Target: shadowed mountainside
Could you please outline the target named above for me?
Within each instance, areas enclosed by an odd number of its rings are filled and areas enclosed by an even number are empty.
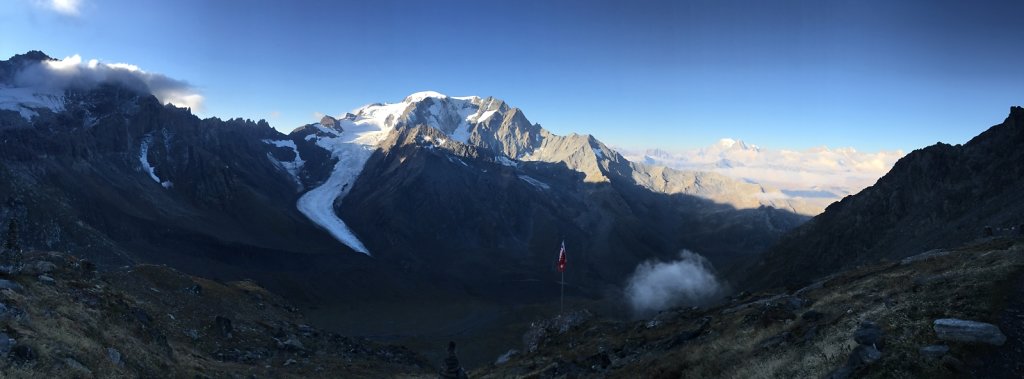
[[[819,277],[844,269],[875,262],[881,259],[899,259],[935,248],[962,243],[982,235],[985,227],[992,227],[994,233],[1017,233],[1024,222],[1024,145],[1024,108],[1013,106],[1004,122],[990,128],[963,145],[938,144],[912,152],[898,161],[894,167],[874,185],[827,208],[825,212],[785,235],[749,272],[746,282],[750,287],[797,286]]]

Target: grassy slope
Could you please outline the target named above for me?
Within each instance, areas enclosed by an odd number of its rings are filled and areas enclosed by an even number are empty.
[[[496,378],[509,377],[545,378],[549,377],[760,378],[822,377],[844,364],[855,345],[852,335],[862,320],[874,320],[884,331],[888,342],[880,361],[855,375],[880,378],[953,377],[960,375],[940,362],[921,358],[918,348],[939,342],[932,328],[934,319],[952,317],[995,323],[1006,332],[1023,316],[1006,312],[1024,312],[1006,304],[1020,294],[1012,293],[1015,283],[1024,279],[1024,240],[990,239],[949,251],[948,255],[902,265],[898,262],[882,263],[834,275],[795,293],[806,304],[786,309],[793,294],[756,294],[733,299],[731,303],[707,310],[675,310],[663,312],[650,321],[627,322],[594,320],[542,341],[539,350],[513,358],[509,363],[474,370],[474,377]],[[1022,358],[1019,336],[1009,335],[1007,346],[990,347],[952,343],[950,355],[965,363],[969,371],[990,375],[1022,375],[1011,366]],[[799,316],[812,309],[824,315],[819,321],[810,321]]]
[[[0,289],[0,301],[15,312],[0,317],[0,330],[33,349],[38,357],[32,360],[0,359],[0,377],[48,378],[53,377],[195,377],[199,378],[268,377],[404,377],[429,375],[432,371],[423,359],[404,348],[379,345],[368,341],[343,337],[305,327],[303,317],[285,301],[248,281],[221,283],[185,275],[163,266],[143,265],[129,267],[97,277],[88,271],[78,258],[58,253],[30,253],[25,256],[25,262],[49,261],[56,264],[56,269],[48,274],[56,280],[51,285],[30,274],[4,278],[22,285],[20,290]],[[231,336],[225,335],[214,321],[218,315],[232,320]],[[108,358],[107,348],[115,348],[122,356],[123,365],[118,365]],[[283,346],[278,341],[298,340],[302,349]],[[203,289],[198,294],[192,289],[197,285]]]

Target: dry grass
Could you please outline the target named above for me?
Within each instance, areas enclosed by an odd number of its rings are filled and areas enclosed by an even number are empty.
[[[74,257],[57,256],[58,270],[51,274],[57,281],[53,284],[44,283],[31,276],[10,277],[25,288],[18,291],[0,290],[0,302],[25,313],[25,317],[0,319],[0,328],[36,353],[36,359],[15,363],[10,360],[0,367],[0,378],[136,378],[251,377],[382,377],[413,377],[430,372],[409,363],[412,355],[399,350],[386,350],[404,360],[398,361],[376,355],[380,345],[331,336],[318,331],[298,337],[306,347],[305,351],[281,350],[272,337],[279,332],[289,337],[301,334],[296,325],[304,323],[302,317],[282,299],[247,281],[224,284],[187,276],[166,267],[143,265],[93,279],[74,268]],[[268,357],[254,361],[218,360],[215,352],[222,349],[263,349]],[[223,337],[212,326],[214,317],[220,315],[231,318],[234,330],[232,337]],[[118,349],[123,365],[116,365],[108,357],[107,348]],[[29,254],[26,259],[51,259],[51,255]],[[202,287],[201,295],[190,291],[196,283]],[[295,364],[283,364],[292,358]]]
[[[955,377],[954,373],[934,361],[928,361],[919,356],[918,348],[938,342],[931,325],[936,318],[951,317],[994,322],[1008,295],[1004,283],[1024,272],[1024,241],[997,241],[956,249],[951,254],[906,265],[886,263],[850,271],[830,278],[819,288],[804,291],[801,295],[808,304],[795,312],[796,318],[788,321],[756,322],[766,308],[760,306],[738,307],[739,311],[726,311],[731,307],[766,297],[752,296],[731,304],[701,312],[683,312],[666,320],[658,328],[646,329],[642,322],[619,325],[615,323],[591,324],[554,339],[536,354],[522,356],[505,365],[484,368],[474,373],[487,377],[515,377],[529,371],[551,374],[573,372],[582,376],[677,378],[820,378],[844,364],[855,345],[852,335],[863,320],[875,321],[885,331],[886,343],[882,360],[858,375],[880,378]],[[706,316],[712,319],[710,328],[697,338],[669,349],[664,343],[681,332],[693,329],[696,320]],[[586,360],[601,351],[610,351],[614,357],[611,370],[591,369]],[[784,344],[762,348],[762,342],[785,331],[791,334]],[[809,310],[824,313],[824,318],[817,322],[803,320],[798,315]],[[973,354],[971,347],[953,344],[951,354],[961,356]],[[596,327],[603,331],[590,338],[582,337],[582,331]],[[565,362],[560,370],[552,371],[547,362]],[[815,330],[814,338],[800,338],[811,329]],[[574,364],[576,371],[565,368]],[[630,341],[644,341],[638,345]]]

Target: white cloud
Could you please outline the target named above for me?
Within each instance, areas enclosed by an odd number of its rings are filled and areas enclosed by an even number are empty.
[[[83,0],[33,0],[36,6],[52,11],[65,16],[76,17],[80,16],[83,3]]]
[[[726,286],[717,278],[710,263],[703,256],[684,249],[680,254],[679,260],[668,262],[647,261],[639,264],[627,284],[625,293],[635,313],[643,315],[677,306],[698,306],[707,305],[723,296],[727,290]]]
[[[162,74],[146,72],[135,65],[123,63],[104,63],[94,59],[84,63],[78,54],[56,61],[47,61],[27,67],[15,76],[14,84],[20,87],[31,87],[57,89],[89,89],[103,83],[116,82],[138,91],[152,94],[162,103],[169,103],[179,107],[187,107],[201,112],[204,98],[193,86],[186,82],[168,77]]]
[[[903,151],[860,152],[852,148],[840,148],[832,149],[822,146],[801,151],[764,149],[732,139],[723,139],[716,144],[706,148],[675,152],[668,152],[660,150],[634,151],[619,150],[626,158],[634,161],[686,170],[717,172],[735,178],[770,186],[786,191],[827,191],[834,194],[833,198],[837,199],[847,194],[855,193],[872,184],[892,168],[896,161],[905,155]],[[779,195],[764,194],[770,197]]]

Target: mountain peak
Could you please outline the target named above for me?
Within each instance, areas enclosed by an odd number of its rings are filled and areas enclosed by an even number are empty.
[[[427,98],[434,98],[443,99],[448,98],[448,96],[435,91],[422,91],[411,94],[405,98],[403,102],[408,103],[418,102],[426,99]]]
[[[759,151],[760,149],[757,145],[747,145],[744,141],[736,139],[728,138],[721,138],[713,147],[714,149],[729,150],[748,150]]]
[[[31,50],[23,54],[18,54],[11,57],[8,61],[17,62],[39,62],[44,61],[55,60],[43,52],[38,50]]]

